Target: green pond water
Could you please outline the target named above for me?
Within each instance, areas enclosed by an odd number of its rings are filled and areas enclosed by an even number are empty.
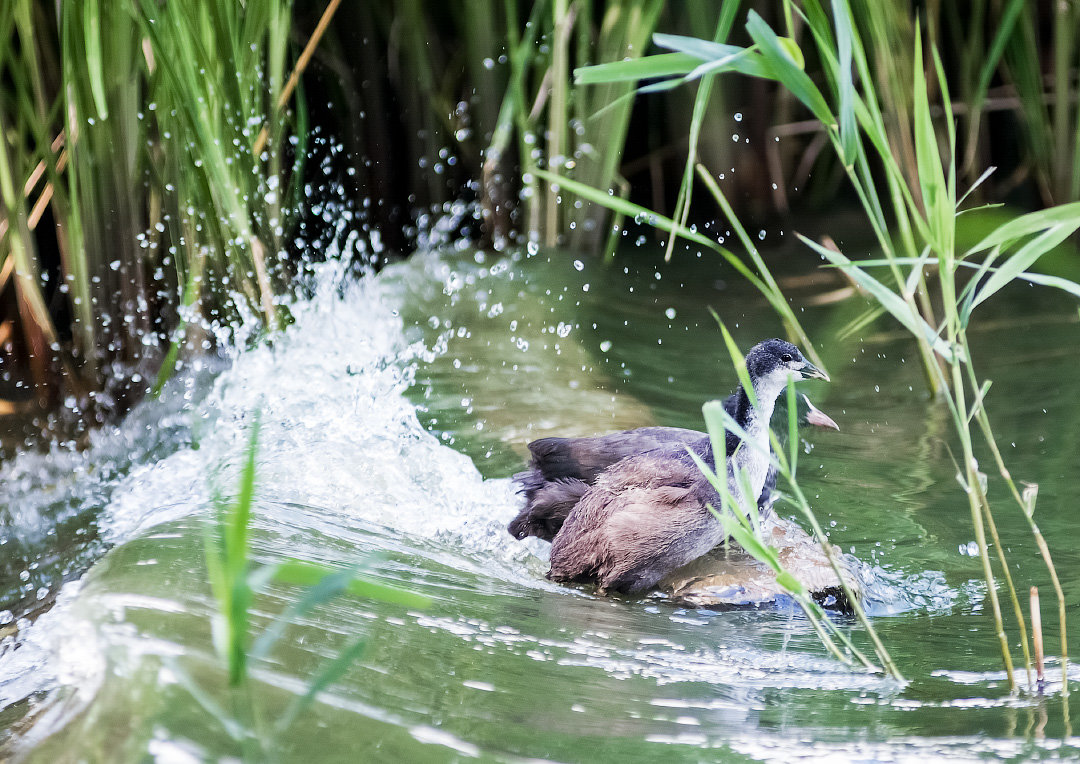
[[[11,633],[0,645],[0,741],[11,758],[33,761],[202,761],[241,754],[222,719],[238,710],[212,646],[210,596],[201,548],[212,488],[234,486],[253,413],[263,419],[253,545],[260,563],[288,557],[345,565],[379,553],[373,578],[430,596],[423,611],[343,596],[286,623],[281,645],[254,666],[251,698],[267,748],[283,761],[661,761],[1072,757],[1080,754],[1062,704],[1057,620],[1049,580],[1023,519],[993,476],[988,486],[1019,588],[1041,586],[1049,660],[1047,694],[1008,693],[964,499],[950,454],[957,451],[945,405],[928,399],[912,343],[886,318],[844,338],[841,331],[868,307],[806,252],[780,247],[766,253],[833,378],[804,388],[842,431],[805,431],[799,479],[833,542],[864,561],[872,573],[868,607],[908,684],[848,669],[828,657],[801,613],[791,608],[715,612],[680,609],[658,597],[607,599],[545,581],[545,544],[516,542],[503,530],[520,503],[507,477],[523,466],[526,442],[550,434],[584,435],[653,424],[699,427],[701,403],[730,393],[736,382],[708,307],[716,308],[744,348],[781,330],[764,299],[716,262],[684,252],[668,265],[651,245],[630,249],[609,266],[557,251],[498,258],[466,252],[423,253],[355,284],[325,265],[292,327],[272,345],[235,352],[222,369],[191,369],[172,383],[161,403],[143,406],[120,427],[98,433],[87,451],[22,456],[0,468],[7,495],[0,507],[0,549],[11,549],[0,575]],[[1013,476],[1040,484],[1037,519],[1054,552],[1071,615],[1080,604],[1074,485],[1080,432],[1080,331],[1075,303],[1053,292],[1016,286],[988,305],[970,334],[980,373],[994,382],[987,402]],[[361,636],[368,642],[359,660],[289,729],[273,733],[273,723],[324,664]],[[255,629],[275,623],[302,591],[274,584],[255,602]],[[31,622],[20,617],[58,593],[55,606]],[[868,643],[856,623],[840,620],[860,645]]]

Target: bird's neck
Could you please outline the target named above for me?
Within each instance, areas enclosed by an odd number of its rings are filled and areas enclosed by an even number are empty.
[[[781,390],[775,389],[771,386],[759,382],[754,389],[757,404],[755,408],[741,384],[736,395],[736,411],[734,419],[750,436],[759,435],[763,432],[767,439],[769,423],[774,410],[776,400]]]
[[[728,481],[730,491],[737,496],[741,493],[735,476],[745,469],[750,480],[750,486],[753,493],[747,500],[755,503],[763,487],[768,468],[769,438],[769,424],[779,391],[770,389],[765,385],[760,384],[755,386],[754,390],[758,406],[754,406],[743,388],[739,388],[736,401],[735,421],[742,427],[746,435],[753,443],[743,443],[729,463]],[[729,432],[728,437],[727,450],[730,458],[740,439]]]

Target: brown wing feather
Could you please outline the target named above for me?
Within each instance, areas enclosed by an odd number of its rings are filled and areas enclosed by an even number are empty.
[[[539,471],[548,481],[563,478],[573,478],[592,484],[602,472],[627,457],[642,454],[654,449],[673,445],[694,443],[704,437],[704,433],[693,430],[671,427],[647,427],[607,434],[603,436],[580,438],[544,438],[531,442],[528,447],[532,456],[530,467]]]
[[[646,455],[625,460],[603,474],[571,511],[559,533],[552,542],[550,579],[564,581],[596,580],[603,589],[638,591],[651,587],[666,574],[707,551],[710,525],[716,522],[705,507],[702,476],[690,461],[671,457]]]
[[[550,542],[560,530],[566,517],[588,487],[604,472],[625,458],[699,441],[706,436],[698,431],[669,427],[652,427],[631,430],[590,438],[546,438],[533,441],[529,446],[532,458],[528,469],[512,476],[525,498],[525,505],[508,527],[510,534],[520,539],[533,535]]]

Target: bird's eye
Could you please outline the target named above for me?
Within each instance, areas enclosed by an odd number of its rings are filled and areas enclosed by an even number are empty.
[[[785,353],[781,355],[781,361],[787,363],[791,362],[793,359],[791,355],[787,353]]]

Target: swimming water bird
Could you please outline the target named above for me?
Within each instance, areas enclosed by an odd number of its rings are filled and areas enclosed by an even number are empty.
[[[682,428],[649,427],[592,438],[569,439],[547,438],[529,444],[533,456],[529,469],[513,477],[526,497],[526,506],[508,528],[519,539],[533,534],[552,541],[550,579],[561,581],[596,581],[602,590],[638,592],[651,588],[669,573],[704,554],[723,541],[726,535],[706,506],[720,507],[720,498],[687,452],[688,448],[711,465],[713,458],[710,440],[706,434]],[[776,400],[791,377],[828,379],[791,344],[775,338],[758,344],[746,355],[747,368],[759,406],[755,409],[742,387],[723,404],[728,412],[759,448],[739,447],[739,438],[729,431],[724,448],[730,458],[727,480],[734,495],[741,493],[733,478],[737,470],[747,470],[752,490],[767,510],[772,498],[768,453],[768,425]],[[811,406],[810,421],[835,428],[834,423]]]

